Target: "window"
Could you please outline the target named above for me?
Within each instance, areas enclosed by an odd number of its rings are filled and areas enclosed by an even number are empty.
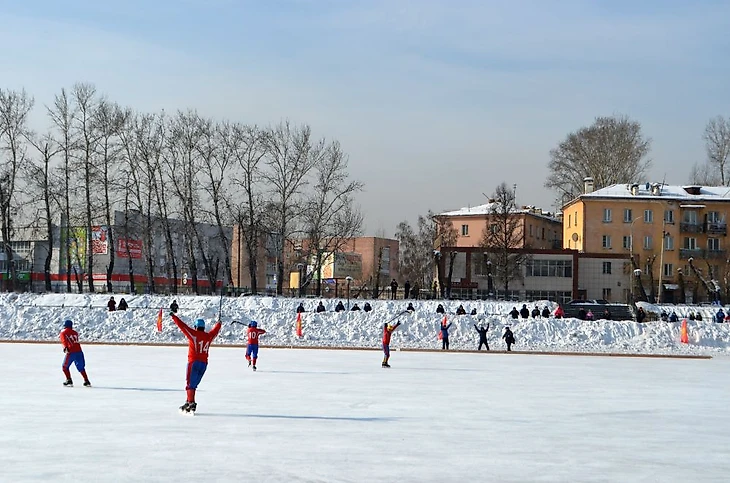
[[[574,213],[574,217],[575,223],[577,226],[578,222],[578,212],[576,211]]]
[[[545,239],[545,228],[543,228],[545,227],[541,228],[541,238],[544,239]]]
[[[611,248],[611,236],[609,235],[603,235],[602,238],[602,247],[605,248]]]
[[[707,213],[707,219],[708,223],[721,223],[721,217],[719,212],[712,211]]]
[[[663,272],[663,276],[668,278],[672,277],[673,269],[673,264],[669,263],[665,263],[664,266]]]
[[[673,210],[665,210],[664,215],[664,221],[667,223],[674,223],[674,219]]]
[[[669,236],[666,236],[664,240],[664,249],[667,250],[674,250],[674,241],[673,237]]]
[[[464,236],[468,236],[469,232],[469,226],[467,225],[462,225],[461,228],[461,235]]]
[[[568,225],[566,226],[571,227],[571,218],[573,216],[569,214],[568,217]]]
[[[572,260],[533,259],[527,261],[525,265],[526,269],[526,276],[531,277],[572,277]]]
[[[498,233],[498,225],[494,223],[490,225],[490,232],[493,236],[494,235]]]
[[[697,224],[697,212],[692,210],[688,210],[690,211],[684,211],[683,217],[683,221],[686,223],[691,224]]]
[[[602,298],[607,301],[610,302],[611,302],[611,288],[603,288],[602,291]]]
[[[719,251],[720,249],[720,239],[716,238],[708,238],[708,250],[713,251]]]
[[[623,248],[628,250],[632,249],[632,241],[631,236],[623,236],[623,240],[622,244]]]
[[[643,248],[646,250],[650,250],[652,247],[652,237],[650,236],[645,236],[644,239],[643,244]]]
[[[533,225],[530,224],[529,227],[529,236],[532,237],[533,235]]]
[[[653,211],[651,210],[645,210],[644,213],[644,222],[647,223],[653,223]]]
[[[692,237],[685,237],[684,240],[684,248],[690,250],[696,250],[697,248],[697,239]]]
[[[612,272],[612,262],[603,262],[602,271],[603,274],[611,274]]]
[[[603,222],[604,222],[608,223],[612,221],[612,210],[609,208],[604,208],[603,211]]]
[[[627,208],[625,209],[624,210],[624,222],[629,223],[633,221],[632,210],[628,208]]]

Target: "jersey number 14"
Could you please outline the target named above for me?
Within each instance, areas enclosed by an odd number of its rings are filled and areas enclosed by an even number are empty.
[[[199,341],[197,344],[198,349],[198,353],[208,353],[210,345],[210,341],[206,342],[207,341]]]

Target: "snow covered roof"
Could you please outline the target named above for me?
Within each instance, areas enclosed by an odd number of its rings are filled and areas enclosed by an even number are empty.
[[[705,186],[687,185],[683,186],[675,185],[663,185],[659,183],[647,183],[643,184],[634,184],[635,194],[632,191],[632,184],[616,184],[605,187],[586,194],[582,194],[579,198],[585,199],[596,198],[619,198],[642,199],[670,199],[687,202],[716,201],[730,201],[730,188],[723,186]]]
[[[444,217],[487,215],[493,212],[491,211],[496,208],[496,203],[488,203],[471,207],[464,207],[457,210],[449,211],[438,214],[437,216],[446,216]],[[539,217],[548,219],[552,221],[558,221],[551,213],[535,207],[525,207],[521,208],[512,209],[512,213],[517,214],[530,214]]]

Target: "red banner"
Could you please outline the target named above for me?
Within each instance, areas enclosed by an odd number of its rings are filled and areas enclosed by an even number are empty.
[[[137,259],[142,258],[142,250],[143,244],[142,240],[134,239],[128,239],[120,238],[118,241],[117,251],[116,253],[117,257],[122,258],[126,258],[129,256],[130,258]]]

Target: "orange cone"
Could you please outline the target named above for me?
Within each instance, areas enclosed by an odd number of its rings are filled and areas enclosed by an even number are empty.
[[[296,334],[299,338],[303,336],[302,328],[301,313],[297,313],[296,328]]]
[[[680,335],[680,342],[686,344],[688,344],[688,336],[687,321],[688,320],[684,319],[681,326]]]

